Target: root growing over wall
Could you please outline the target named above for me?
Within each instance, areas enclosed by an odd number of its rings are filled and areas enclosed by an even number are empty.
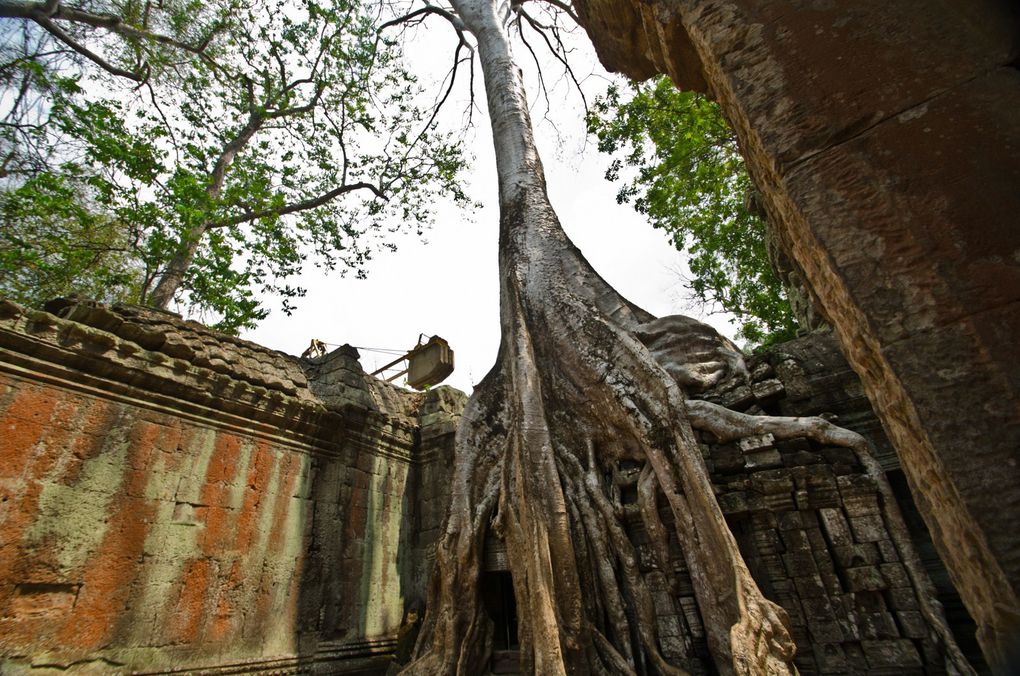
[[[538,674],[683,674],[661,652],[651,590],[638,568],[638,555],[624,529],[622,504],[609,479],[622,461],[642,466],[637,488],[640,514],[664,570],[667,531],[659,516],[659,504],[667,505],[687,562],[714,664],[721,674],[793,674],[794,648],[784,611],[760,594],[718,505],[691,423],[714,431],[741,426],[721,410],[695,404],[690,417],[688,394],[725,378],[747,376],[738,349],[709,327],[684,317],[655,318],[628,302],[599,277],[564,233],[550,204],[518,73],[492,0],[453,0],[459,28],[475,35],[485,81],[500,183],[500,282],[502,340],[496,365],[475,390],[465,410],[457,434],[451,503],[444,532],[439,542],[424,624],[407,674],[477,674],[486,672],[493,641],[493,624],[485,612],[479,591],[484,543],[490,531],[504,540],[518,609],[522,670]]]

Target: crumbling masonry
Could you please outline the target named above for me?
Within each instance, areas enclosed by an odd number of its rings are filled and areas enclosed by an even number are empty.
[[[112,671],[230,673],[253,672],[384,673],[410,608],[420,614],[430,567],[430,550],[445,515],[453,435],[464,396],[450,387],[415,395],[364,376],[353,347],[306,361],[219,334],[170,314],[134,307],[58,302],[41,312],[0,304],[0,670],[10,674],[48,668],[103,673]],[[884,516],[883,496],[850,451],[798,439],[779,442],[767,436],[721,445],[705,434],[703,448],[722,506],[757,582],[788,613],[798,648],[796,664],[802,673],[944,673],[946,647],[927,609],[938,596],[965,652],[978,663],[971,625],[910,503],[893,453],[855,378],[828,336],[816,335],[787,344],[751,361],[752,381],[704,396],[733,410],[789,415],[829,415],[872,440],[902,502],[928,576],[913,576]],[[627,534],[638,547],[641,571],[654,593],[662,652],[693,673],[712,673],[694,594],[668,508],[660,514],[670,533],[668,553],[653,553],[636,506],[638,466],[619,466],[610,478],[626,511]],[[499,631],[494,659],[512,666],[514,643],[512,608],[497,592],[506,565],[497,539],[491,537],[485,551],[483,592]]]

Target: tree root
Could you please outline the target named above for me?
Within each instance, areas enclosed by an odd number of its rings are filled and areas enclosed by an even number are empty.
[[[711,432],[721,443],[769,433],[779,440],[804,437],[824,445],[840,446],[853,450],[866,473],[876,483],[881,499],[881,506],[885,524],[919,599],[921,611],[932,633],[930,640],[943,651],[946,671],[950,674],[969,675],[976,673],[961,652],[949,628],[935,590],[919,558],[890,484],[875,455],[871,444],[865,437],[818,417],[804,417],[754,416],[730,410],[707,401],[689,400],[687,404],[688,419],[695,429]]]
[[[500,193],[500,315],[502,338],[497,364],[474,392],[457,432],[453,492],[414,662],[405,671],[414,674],[484,674],[491,647],[492,625],[482,607],[478,585],[486,532],[504,537],[518,611],[522,670],[542,674],[683,674],[661,654],[652,597],[623,524],[623,513],[603,479],[623,459],[647,464],[643,487],[647,512],[661,490],[672,512],[717,670],[723,674],[792,673],[793,647],[782,610],[765,599],[754,583],[720,509],[693,431],[684,419],[684,392],[641,338],[661,352],[674,349],[662,331],[668,326],[624,299],[595,273],[564,233],[549,202],[520,78],[501,28],[494,0],[451,0],[466,30],[477,38],[496,150]],[[694,359],[670,369],[696,385],[711,383],[740,365],[735,350],[709,335]],[[644,518],[659,539],[666,531],[649,514]]]

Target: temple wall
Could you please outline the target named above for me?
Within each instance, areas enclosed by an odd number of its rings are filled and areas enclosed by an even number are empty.
[[[406,659],[422,609],[451,487],[453,437],[466,396],[448,387],[417,395],[365,378],[352,347],[313,360],[298,360],[152,310],[72,304],[52,306],[53,314],[0,303],[0,669],[4,674],[53,671],[226,673],[251,672],[383,673],[392,655]],[[930,601],[959,609],[937,557],[927,557],[927,575],[907,564],[931,546],[923,526],[914,526],[915,548],[896,540],[888,509],[890,500],[848,450],[821,447],[805,439],[781,441],[762,437],[721,445],[704,433],[701,442],[721,505],[758,585],[787,612],[798,648],[797,665],[802,673],[944,673],[947,647]],[[886,469],[896,473],[896,459],[855,377],[828,335],[813,335],[751,359],[751,381],[721,386],[703,396],[738,411],[790,415],[829,415],[871,439]],[[669,507],[659,504],[669,543],[664,551],[648,536],[636,503],[637,466],[621,464],[613,470],[614,493],[656,606],[660,646],[667,657],[694,673],[712,673],[696,596]],[[965,614],[950,619],[963,640],[974,630]],[[486,570],[501,570],[499,551],[486,551]]]
[[[256,671],[307,668],[347,671],[384,665],[393,649],[408,598],[423,596],[424,577],[415,548],[429,545],[408,527],[414,499],[407,491],[416,478],[414,403],[393,389],[372,390],[350,348],[306,363],[148,311],[136,315],[85,306],[60,310],[74,320],[4,304],[0,321],[0,670],[5,674],[71,667],[86,671]],[[433,458],[441,458],[451,430],[430,432]],[[443,407],[433,405],[436,423]]]
[[[698,433],[719,503],[759,589],[785,611],[796,647],[795,664],[801,674],[954,674],[949,658],[957,643],[980,672],[984,667],[974,639],[974,622],[961,610],[955,589],[945,583],[945,573],[940,559],[918,555],[931,549],[929,533],[916,521],[903,524],[898,514],[914,511],[908,494],[885,490],[851,449],[825,446],[805,438],[778,440],[770,434],[720,444],[710,432]],[[899,472],[895,457],[857,379],[829,334],[815,334],[777,346],[748,360],[752,377],[747,383],[731,381],[699,396],[728,408],[753,415],[823,416],[868,438],[887,472]],[[658,552],[635,502],[635,487],[641,467],[629,462],[615,469],[613,479],[625,515],[626,532],[638,549],[642,573],[654,596],[660,642],[665,656],[694,675],[715,673],[699,611],[698,593],[685,560],[683,538],[678,536],[669,506],[660,500],[659,516],[669,536],[668,552]],[[942,608],[954,610],[946,621]]]
[[[574,5],[606,66],[637,78],[666,73],[682,88],[705,91],[719,102],[734,127],[777,239],[803,274],[890,437],[920,511],[955,582],[978,624],[985,655],[1004,672],[1020,661],[1020,542],[1012,525],[1020,521],[1020,369],[1014,356],[1020,325],[1020,234],[1015,221],[1020,209],[1020,60],[1020,21],[1015,4],[1003,0],[887,1],[656,0],[652,1],[578,0]]]
[[[854,452],[801,439],[779,441],[765,437],[720,446],[709,442],[711,468],[721,504],[754,575],[766,595],[781,604],[788,613],[798,648],[797,666],[802,673],[952,673],[946,658],[950,649],[937,627],[947,625],[967,659],[981,672],[985,668],[975,640],[973,619],[961,608],[957,590],[948,582],[942,561],[932,554],[930,534],[918,519],[911,496],[897,479],[902,475],[895,453],[865,395],[859,378],[851,371],[832,334],[820,333],[781,344],[749,360],[752,377],[748,394],[731,391],[720,395],[732,407],[749,413],[791,416],[822,416],[867,438],[886,475],[880,478],[867,473]],[[906,538],[896,535],[906,525]],[[885,490],[878,481],[890,481]]]

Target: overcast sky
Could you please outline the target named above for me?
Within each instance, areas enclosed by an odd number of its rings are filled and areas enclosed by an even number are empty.
[[[440,205],[436,223],[426,234],[427,243],[413,234],[389,239],[399,246],[397,253],[381,252],[367,265],[367,279],[345,278],[310,268],[299,281],[309,291],[289,318],[276,308],[258,329],[243,334],[247,339],[293,354],[300,354],[314,337],[334,346],[346,343],[361,348],[408,350],[416,344],[420,333],[443,336],[455,351],[455,371],[446,382],[469,393],[494,363],[499,341],[497,258],[498,213],[494,156],[483,100],[482,110],[468,139],[473,159],[470,175],[470,194],[484,206],[470,214],[448,205]],[[688,300],[681,276],[687,271],[683,257],[669,244],[666,234],[653,229],[631,206],[615,203],[616,186],[605,181],[604,172],[609,159],[584,141],[583,115],[579,98],[562,85],[552,92],[552,123],[540,121],[545,115],[544,100],[533,108],[539,149],[545,165],[550,197],[567,233],[599,273],[622,294],[654,315],[683,314],[701,318],[732,338],[734,331],[723,315],[706,316]],[[415,40],[415,51],[409,55],[416,68],[429,65],[434,77],[444,72],[453,44],[439,20]],[[575,62],[595,71],[586,83],[592,94],[604,86],[604,75],[590,51],[574,54]],[[361,363],[368,372],[392,360],[391,355],[362,350]],[[555,65],[546,63],[545,68],[557,80]],[[535,101],[535,87],[529,87],[529,96]]]

